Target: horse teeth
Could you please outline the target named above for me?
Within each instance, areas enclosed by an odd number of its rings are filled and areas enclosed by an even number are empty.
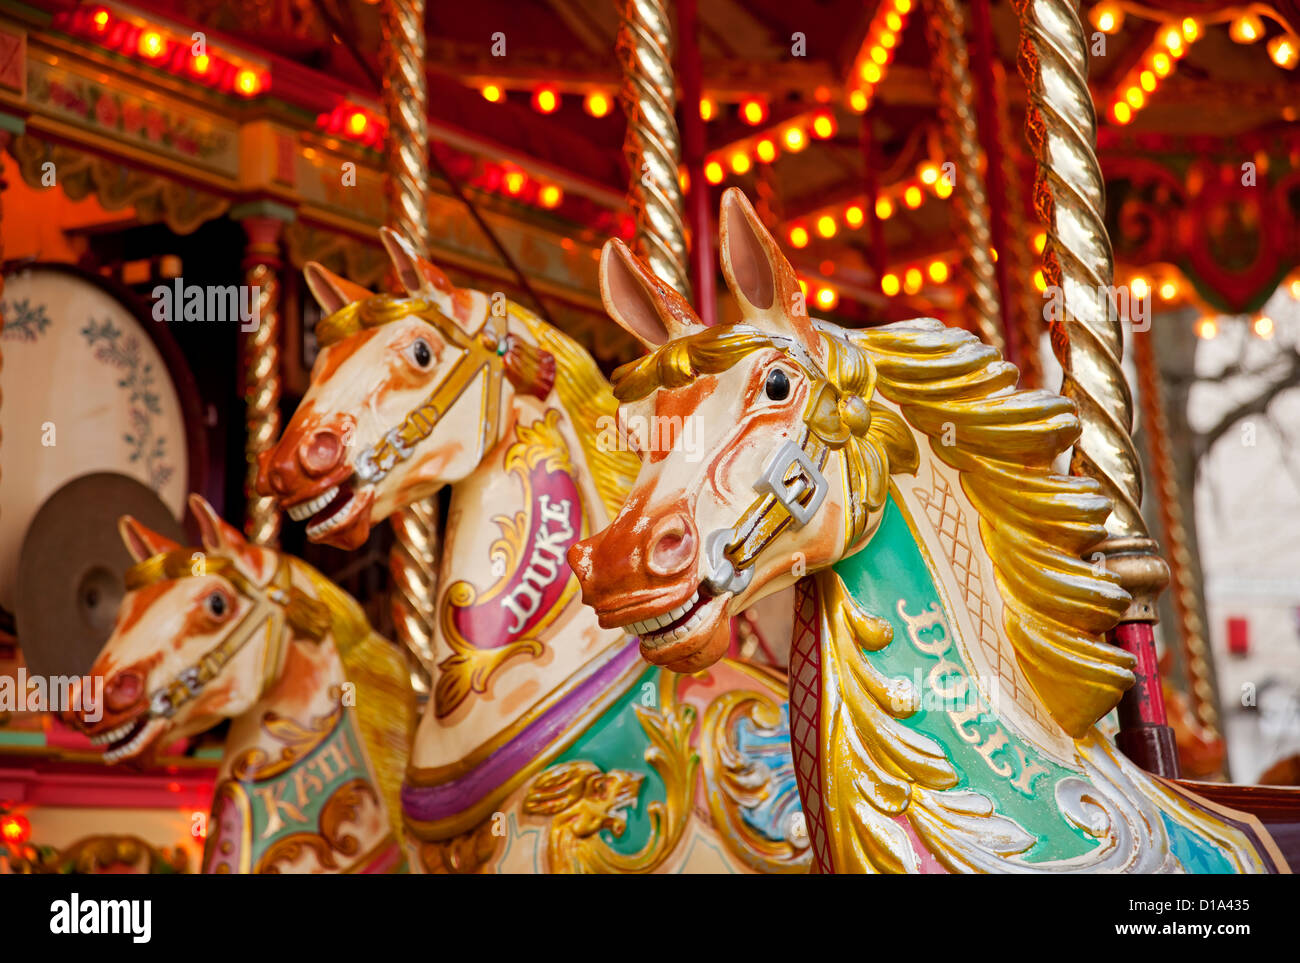
[[[624,630],[634,635],[644,637],[653,637],[655,630],[669,625],[681,617],[695,605],[699,598],[699,594],[697,590],[690,598],[683,603],[657,616],[631,623],[625,626]]]
[[[126,734],[130,731],[133,722],[128,722],[107,732],[91,737],[92,744],[99,745],[110,743]]]
[[[290,517],[293,521],[300,521],[313,515],[328,505],[338,493],[340,486],[333,486],[315,498],[286,509]]]

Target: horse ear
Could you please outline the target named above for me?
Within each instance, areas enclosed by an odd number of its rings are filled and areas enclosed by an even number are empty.
[[[746,315],[754,315],[790,327],[806,342],[814,336],[803,295],[794,270],[742,191],[733,187],[723,193],[720,211],[720,259],[726,283]]]
[[[124,544],[132,558],[137,563],[158,554],[178,550],[181,546],[170,539],[153,531],[128,514],[119,518],[118,529]]]
[[[247,543],[240,532],[222,520],[213,507],[198,493],[190,493],[188,500],[190,510],[198,524],[202,543],[206,551],[215,554],[231,555]]]
[[[399,281],[409,296],[427,295],[433,291],[445,298],[453,293],[454,287],[446,274],[429,260],[421,256],[409,240],[388,227],[381,227],[380,232],[381,239],[396,272]]]
[[[335,274],[317,262],[311,261],[304,267],[304,275],[309,288],[318,303],[327,316],[332,314],[349,304],[373,296],[369,290]]]
[[[648,348],[653,350],[668,341],[704,328],[689,303],[662,280],[620,240],[612,239],[603,246],[599,270],[600,290],[604,307],[611,318]]]

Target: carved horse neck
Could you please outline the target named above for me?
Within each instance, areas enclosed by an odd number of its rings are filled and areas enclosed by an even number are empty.
[[[495,446],[468,477],[452,486],[440,568],[434,689],[412,753],[412,765],[425,768],[451,764],[490,740],[590,663],[609,658],[624,634],[599,628],[595,613],[579,603],[579,586],[564,557],[571,544],[608,524],[610,518],[585,451],[595,447],[595,425],[565,406],[557,389],[544,401],[508,389]],[[510,311],[509,333],[537,345],[536,330]]]
[[[221,762],[203,864],[204,872],[364,871],[369,867],[389,868],[398,861],[392,826],[357,717],[355,697],[337,648],[333,629],[318,641],[296,637],[287,622],[282,629],[284,655],[278,672],[259,701],[231,721]],[[316,588],[301,566],[292,565],[292,585],[316,599]],[[229,864],[225,856],[247,857],[242,868]],[[296,847],[285,839],[294,836],[309,842]],[[353,818],[335,819],[353,805]],[[242,804],[229,804],[237,796]]]

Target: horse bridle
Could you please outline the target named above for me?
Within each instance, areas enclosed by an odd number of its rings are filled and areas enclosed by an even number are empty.
[[[705,539],[705,555],[711,574],[704,580],[715,595],[729,593],[738,594],[746,589],[754,576],[754,564],[759,554],[793,523],[799,529],[811,521],[829,493],[829,483],[823,471],[831,449],[812,429],[809,420],[815,412],[821,391],[834,390],[821,367],[798,342],[778,335],[768,335],[771,341],[806,372],[812,387],[799,441],[786,440],[771,457],[753,486],[759,494],[732,526],[714,530]]]
[[[439,313],[440,322],[422,315],[421,319],[435,328],[444,339],[465,352],[448,374],[418,406],[409,411],[399,424],[385,433],[378,442],[362,451],[354,462],[354,472],[363,483],[373,484],[383,479],[398,464],[411,456],[416,445],[431,435],[441,417],[451,408],[483,372],[486,378],[480,421],[479,452],[480,460],[498,441],[502,380],[504,376],[504,356],[509,348],[509,336],[504,329],[504,319],[490,313],[482,333],[472,336],[466,335],[454,322]]]
[[[265,631],[268,645],[263,661],[262,694],[277,674],[282,653],[287,608],[291,603],[289,562],[282,556],[275,572],[264,588],[256,586],[233,570],[233,562],[219,558],[208,560],[222,562],[223,576],[239,594],[253,603],[222,641],[181,672],[168,684],[154,691],[149,697],[150,714],[155,717],[171,718],[182,706],[196,698],[205,686],[261,631]],[[196,575],[190,556],[184,550],[154,556],[132,567],[126,574],[126,589],[135,590],[163,579]]]

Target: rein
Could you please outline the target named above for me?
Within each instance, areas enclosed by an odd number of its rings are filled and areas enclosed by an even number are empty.
[[[290,561],[281,556],[275,572],[265,587],[256,586],[239,572],[231,559],[219,556],[207,558],[201,566],[195,566],[187,549],[152,556],[129,569],[125,579],[127,591],[133,591],[163,580],[217,573],[232,585],[239,594],[253,603],[222,641],[149,697],[150,713],[155,717],[171,718],[183,705],[193,700],[254,637],[265,631],[268,645],[262,668],[261,694],[265,693],[278,673],[288,624],[319,641],[329,630],[330,618],[327,606],[292,588]]]
[[[354,471],[362,483],[378,483],[398,464],[411,456],[416,445],[431,435],[440,419],[460,398],[482,372],[487,378],[480,414],[479,450],[477,456],[480,460],[499,441],[500,425],[501,387],[505,372],[505,356],[510,349],[511,338],[504,330],[504,319],[489,316],[485,332],[477,336],[467,336],[451,321],[438,313],[436,318],[420,315],[421,319],[435,328],[444,339],[465,352],[449,373],[418,406],[409,411],[399,424],[385,433],[376,444],[361,451],[354,464]]]
[[[731,527],[716,529],[706,537],[704,546],[711,573],[705,581],[715,594],[740,594],[753,579],[754,564],[760,553],[791,525],[802,529],[814,516],[829,493],[829,483],[823,471],[832,449],[844,446],[851,434],[840,424],[831,425],[826,406],[828,398],[834,405],[840,394],[816,360],[797,342],[779,335],[764,334],[767,342],[804,370],[812,387],[808,406],[803,415],[804,427],[798,442],[788,439],[770,458],[753,487],[759,494]]]

